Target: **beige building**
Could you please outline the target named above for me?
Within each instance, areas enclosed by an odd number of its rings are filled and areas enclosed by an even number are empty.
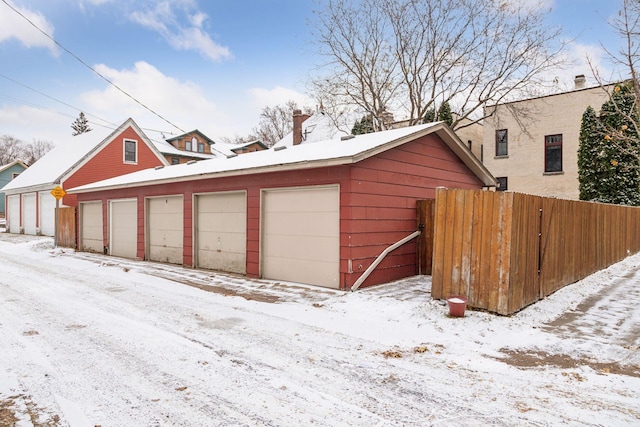
[[[597,112],[609,96],[601,87],[585,88],[585,76],[576,76],[576,88],[572,91],[502,104],[490,108],[495,109],[494,115],[484,120],[484,164],[499,181],[503,190],[570,199],[578,199],[579,191],[577,156],[582,115],[590,104]]]

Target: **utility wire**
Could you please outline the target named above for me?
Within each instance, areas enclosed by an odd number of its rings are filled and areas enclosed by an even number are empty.
[[[74,58],[119,91],[144,108],[170,125],[184,133],[187,133],[181,128],[162,116],[138,100],[93,68],[72,52],[61,44],[40,28],[28,18],[10,4],[9,4],[7,0],[2,0],[3,3],[28,22],[41,33]]]
[[[0,77],[10,81],[18,85],[35,92],[59,103],[80,112],[83,112],[83,110],[76,107],[56,98],[36,89],[22,83],[5,75],[0,73]],[[117,125],[107,120],[87,112],[86,114],[99,120],[109,124],[115,128],[117,128]],[[62,113],[60,113],[66,115],[68,114]]]

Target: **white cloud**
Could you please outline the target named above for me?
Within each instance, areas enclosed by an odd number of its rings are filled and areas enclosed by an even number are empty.
[[[266,106],[272,106],[284,104],[288,101],[291,100],[295,101],[301,107],[305,106],[314,107],[313,100],[304,94],[295,90],[286,88],[279,86],[277,86],[271,89],[255,88],[249,89],[249,94],[255,107],[262,109]]]
[[[95,66],[96,70],[130,95],[172,123],[187,131],[206,126],[215,132],[221,131],[219,123],[225,123],[225,115],[219,111],[215,105],[206,98],[202,88],[192,82],[184,82],[165,75],[153,66],[143,61],[136,63],[132,70],[117,70],[101,64]],[[116,111],[119,116],[115,121],[121,121],[131,116],[139,125],[174,132],[179,131],[138,104],[133,100],[109,84],[105,89],[86,92],[81,97],[88,110],[99,116],[113,115]]]
[[[217,61],[231,57],[229,49],[215,42],[205,30],[204,25],[207,19],[207,15],[199,11],[192,12],[193,6],[190,2],[180,1],[176,2],[162,1],[147,9],[132,12],[129,16],[132,21],[157,32],[174,48],[180,50],[195,50],[210,60]]]
[[[15,39],[28,48],[41,47],[47,48],[56,58],[59,54],[59,50],[53,41],[45,36],[24,18],[29,20],[36,26],[53,38],[54,34],[54,28],[52,24],[48,22],[45,16],[38,12],[19,7],[9,1],[9,5],[4,4],[0,5],[0,43],[8,40]]]

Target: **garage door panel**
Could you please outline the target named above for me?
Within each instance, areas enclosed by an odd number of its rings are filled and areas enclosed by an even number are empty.
[[[39,194],[40,200],[39,206],[40,214],[40,234],[47,236],[55,236],[55,215],[56,199],[49,193]]]
[[[339,224],[335,219],[335,215],[328,215],[328,213],[337,213],[337,211],[315,212],[281,212],[271,211],[272,216],[270,223],[270,234],[279,234],[305,236],[326,236],[335,235],[339,230]],[[305,218],[299,218],[302,214]]]
[[[265,243],[264,249],[268,256],[279,257],[284,257],[294,260],[309,260],[314,259],[326,262],[334,260],[336,247],[339,243],[338,239],[330,237],[296,236],[292,237],[280,238],[274,236]],[[313,243],[313,247],[310,251],[310,239]]]
[[[246,219],[245,212],[224,212],[220,213],[206,212],[199,211],[201,216],[201,220],[198,225],[198,229],[202,232],[208,233],[209,232],[223,232],[229,230],[233,230],[244,233],[244,230],[246,226]],[[212,219],[213,216],[216,219]]]
[[[285,280],[335,288],[339,288],[339,186],[329,187],[309,187],[280,190],[268,190],[263,193],[262,270],[263,277],[272,279]]]
[[[80,206],[82,218],[81,241],[81,251],[102,252],[103,250],[103,223],[102,202],[93,202],[91,203],[81,203]]]
[[[227,194],[204,195],[199,196],[199,212],[204,213],[244,213],[246,210],[246,195],[243,193],[231,193]]]
[[[129,258],[137,258],[137,252],[138,235],[137,224],[137,200],[129,200],[125,201],[110,201],[110,216],[109,221],[110,239],[109,246],[111,255]]]
[[[18,195],[8,196],[8,206],[7,213],[8,211],[9,228],[9,232],[16,234],[20,233],[20,196]]]
[[[184,205],[182,196],[171,196],[165,197],[148,199],[147,225],[148,227],[148,257],[150,260],[178,264],[183,264],[183,244],[184,240],[183,223],[183,215]]]
[[[200,242],[199,247],[201,250],[216,251],[223,251],[219,248],[225,248],[225,251],[238,254],[244,254],[246,251],[246,238],[244,233],[220,232],[203,232],[201,229],[199,235]]]
[[[197,205],[196,220],[197,230],[196,243],[197,261],[198,267],[244,274],[246,270],[246,192],[232,192],[230,193],[216,193],[197,196]]]
[[[35,193],[33,194],[22,195],[22,218],[23,230],[24,234],[33,235],[37,235],[36,220],[37,216],[36,205],[36,197]]]
[[[335,192],[333,188],[317,188],[319,189],[306,188],[306,194],[300,194],[300,190],[281,190],[270,192],[270,199],[267,205],[267,211],[276,212],[332,212],[335,208],[334,202],[339,202],[339,193]],[[295,197],[298,203],[294,205],[289,204],[290,197]]]
[[[271,260],[270,267],[272,277],[277,277],[277,280],[283,280],[293,282],[310,284],[318,286],[336,288],[336,279],[333,270],[335,270],[335,262],[319,262],[315,260],[311,261],[307,260],[293,260],[285,258],[276,258]],[[295,262],[297,268],[295,270],[291,268],[292,262]]]

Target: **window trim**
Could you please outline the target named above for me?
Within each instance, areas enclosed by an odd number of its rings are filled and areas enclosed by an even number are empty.
[[[205,147],[204,143],[199,142],[198,145],[197,149],[198,153],[204,153],[205,151]]]
[[[137,164],[138,162],[138,141],[133,139],[125,139],[127,138],[123,139],[123,163],[128,164]],[[134,160],[127,160],[127,143],[129,142],[134,144]]]
[[[495,132],[495,157],[508,157],[508,129],[497,129]],[[500,154],[500,144],[504,144],[504,153]],[[500,133],[504,132],[504,137],[501,142]]]
[[[548,135],[545,135],[544,140],[544,174],[557,174],[563,172],[563,134],[552,134]],[[559,147],[560,159],[560,169],[556,170],[549,170],[548,165],[548,149],[552,147]],[[559,141],[551,142],[547,142],[554,137],[559,137]]]

